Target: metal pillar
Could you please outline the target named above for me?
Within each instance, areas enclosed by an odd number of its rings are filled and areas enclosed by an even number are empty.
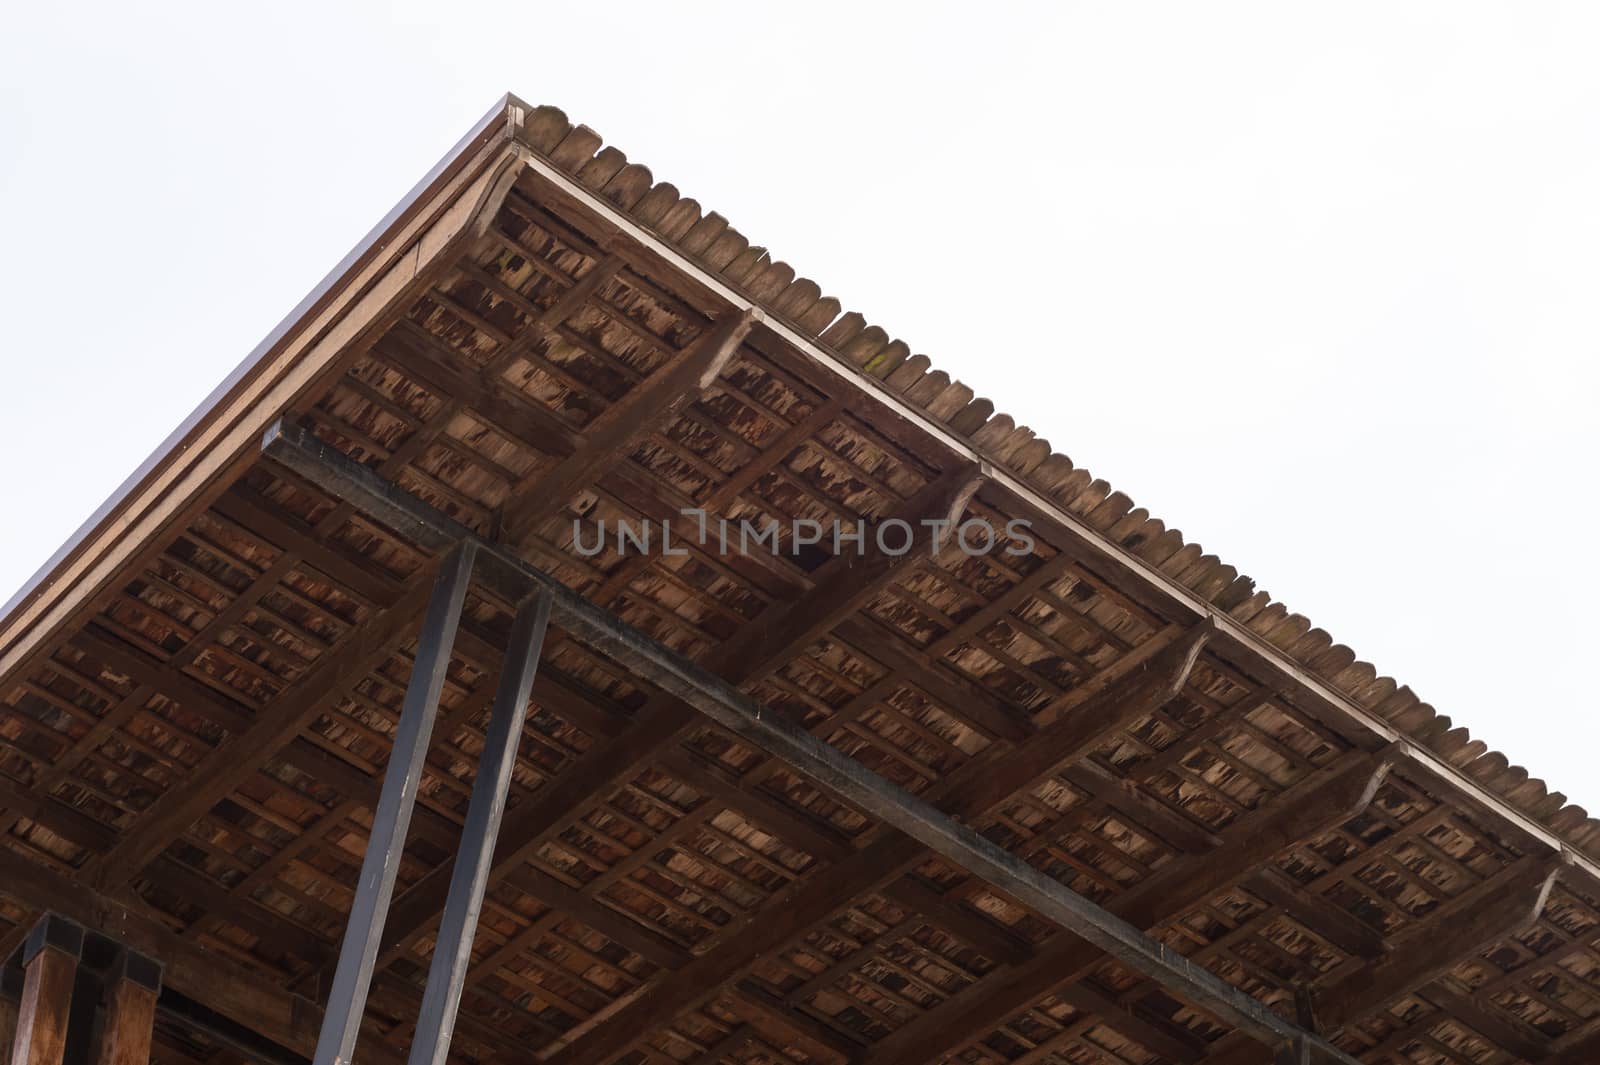
[[[521,604],[514,622],[479,765],[432,960],[416,1030],[409,1057],[409,1065],[444,1065],[446,1060],[509,787],[530,696],[554,599],[542,590]]]
[[[475,544],[464,542],[447,555],[439,570],[423,622],[420,640],[373,821],[373,825],[313,1061],[314,1065],[348,1065],[352,1058],[366,1002],[381,934],[390,903],[442,689],[476,552]]]

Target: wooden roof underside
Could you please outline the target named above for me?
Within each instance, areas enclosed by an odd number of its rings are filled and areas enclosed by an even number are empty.
[[[307,1053],[362,854],[434,559],[255,453],[253,427],[281,412],[695,660],[911,792],[932,797],[978,774],[992,782],[969,824],[1211,970],[1372,1061],[1574,1064],[1600,1055],[1600,893],[1592,822],[1191,545],[836,302],[553,110],[509,104],[504,127],[435,189],[436,202],[307,329],[220,403],[202,442],[151,475],[141,510],[64,562],[56,584],[16,607],[5,631],[0,713],[0,957],[46,906],[126,937],[167,962],[169,985],[296,1051]],[[737,741],[558,632],[547,646],[452,1053],[462,1061],[780,1063],[1240,1062],[1262,1059],[1207,1016]],[[470,597],[359,1053],[398,1060],[408,1041],[510,617],[498,603]],[[1031,554],[915,553],[841,581],[823,551],[725,557],[681,539],[688,556],[578,555],[572,529],[702,507],[716,517],[857,523],[940,515],[973,475],[973,453],[988,464],[967,514],[1033,521]],[[1192,630],[1202,601],[1302,672],[1293,675],[1238,640],[1212,640],[1175,698],[1152,710],[1107,718],[1041,773],[1025,753],[1088,714],[1096,693]],[[704,338],[738,308],[663,252],[679,254],[768,314],[702,392]],[[161,1060],[222,1064],[233,1053],[190,1031],[164,1030]],[[1458,774],[1434,771],[1315,693],[1325,688]],[[804,618],[793,640],[755,638],[775,610]],[[1078,523],[1052,522],[1012,486],[1020,483]],[[838,360],[826,368],[789,340],[798,333]],[[1386,755],[1394,765],[1371,796],[1361,794]],[[574,188],[628,216],[626,230]]]

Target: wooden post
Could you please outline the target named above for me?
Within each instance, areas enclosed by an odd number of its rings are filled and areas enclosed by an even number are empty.
[[[161,980],[161,967],[155,960],[125,948],[120,952],[114,967],[107,979],[107,1015],[100,1044],[99,1065],[148,1065],[153,1033],[153,1024]]]
[[[9,1057],[16,1033],[17,1021],[17,1008],[8,997],[0,996],[0,1054]]]
[[[83,946],[84,932],[80,926],[48,913],[35,926],[24,944],[23,957],[25,979],[11,1059],[12,1065],[62,1065],[77,969]]]

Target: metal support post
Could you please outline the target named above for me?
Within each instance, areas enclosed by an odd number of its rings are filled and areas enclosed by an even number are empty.
[[[314,1065],[346,1065],[351,1061],[371,981],[381,933],[390,904],[429,743],[476,552],[471,542],[456,546],[441,565],[425,615],[416,654],[379,799],[314,1058]]]
[[[552,595],[542,590],[521,603],[513,625],[449,889],[447,901],[435,944],[425,992],[409,1057],[409,1065],[445,1065],[478,921],[532,688],[552,608]]]

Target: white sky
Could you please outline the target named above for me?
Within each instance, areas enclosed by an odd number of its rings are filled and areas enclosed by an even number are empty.
[[[0,290],[6,330],[0,386],[0,599],[6,598],[503,91],[559,106],[958,377],[1489,742],[1592,809],[1600,809],[1592,530],[1600,517],[1597,343],[1600,325],[1600,7],[1556,4],[666,4],[595,4],[203,5],[152,12],[135,5],[17,5],[0,36],[0,203],[6,204]]]

